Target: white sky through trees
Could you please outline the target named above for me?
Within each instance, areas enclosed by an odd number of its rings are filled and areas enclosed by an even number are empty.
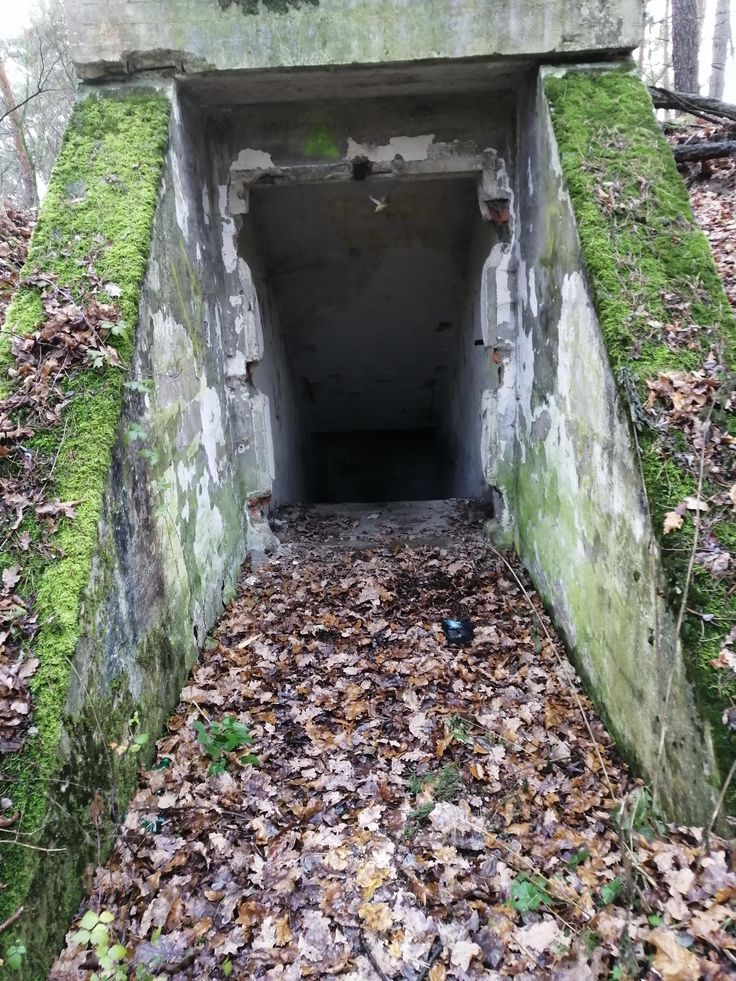
[[[35,0],[2,0],[2,12],[0,16],[0,38],[5,39],[14,37],[24,29],[31,22],[31,15]]]

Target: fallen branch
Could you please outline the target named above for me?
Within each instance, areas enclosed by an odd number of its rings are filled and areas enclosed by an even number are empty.
[[[724,102],[720,100],[691,93],[680,93],[656,86],[650,86],[649,90],[655,108],[667,109],[690,113],[713,121],[714,117],[721,119],[727,119],[736,122],[736,105]]]
[[[20,906],[15,912],[8,917],[0,926],[0,934],[4,932],[20,918],[24,912],[25,908],[24,906]]]
[[[727,141],[705,141],[694,143],[686,143],[673,146],[673,153],[677,162],[694,162],[736,155],[736,141]]]
[[[389,979],[378,963],[373,952],[364,935],[361,929],[359,931],[359,947],[361,951],[366,957],[377,975],[382,981],[389,981]]]
[[[443,944],[438,936],[434,938],[424,969],[416,976],[415,981],[426,981],[432,968],[443,952]]]

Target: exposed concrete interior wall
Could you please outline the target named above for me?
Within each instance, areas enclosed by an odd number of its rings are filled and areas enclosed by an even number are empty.
[[[251,352],[252,361],[243,364],[244,356],[235,367],[242,377],[250,377],[255,388],[266,399],[267,413],[266,423],[271,427],[270,445],[272,454],[272,484],[262,490],[271,494],[273,503],[281,501],[301,501],[307,499],[308,437],[300,409],[298,394],[298,383],[286,345],[279,312],[263,260],[258,233],[254,223],[246,220],[240,223],[238,234],[238,270],[241,286],[240,293],[230,298],[230,312],[245,306],[245,316],[253,316],[259,340],[258,349]],[[236,322],[240,315],[235,312]]]
[[[488,308],[487,278],[490,256],[500,240],[511,239],[511,231],[478,220],[466,230],[468,250],[463,288],[463,307],[458,331],[454,337],[440,425],[443,445],[448,463],[444,484],[446,497],[465,497],[484,500],[489,494],[489,485],[484,466],[484,446],[490,451],[488,429],[483,420],[489,397],[497,391],[499,376],[498,355],[494,359],[495,335],[489,335],[489,322],[495,327],[497,310]]]
[[[545,97],[535,88],[524,105],[519,158],[520,196],[519,324],[516,347],[518,416],[516,466],[505,476],[513,508],[517,548],[564,637],[589,688],[620,746],[657,787],[661,798],[680,819],[707,822],[713,812],[715,765],[708,727],[700,716],[685,671],[673,614],[665,601],[661,566],[626,410],[617,390],[586,281],[574,215],[562,173]]]
[[[565,0],[495,0],[491,8],[486,0],[465,0],[461,3],[439,0],[276,0],[66,0],[73,58],[81,78],[96,78],[145,70],[196,72],[200,71],[382,63],[480,57],[498,57],[627,51],[639,44],[640,0],[587,0],[574,6]]]

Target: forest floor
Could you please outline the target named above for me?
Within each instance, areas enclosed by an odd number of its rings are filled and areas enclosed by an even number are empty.
[[[702,164],[689,164],[685,169],[685,176],[695,217],[709,238],[717,266],[731,303],[736,309],[736,157],[710,160]],[[689,142],[693,139],[723,140],[736,138],[736,123],[725,126],[697,126],[684,131],[678,129],[671,139],[673,143]]]
[[[111,858],[100,868],[50,978],[89,978],[102,962],[105,977],[217,978],[272,979],[324,978],[425,981],[501,977],[719,979],[734,976],[736,880],[728,843],[699,829],[665,826],[614,750],[519,563],[488,546],[472,504],[445,502],[361,512],[354,507],[289,509],[276,520],[282,549],[257,569],[245,568],[239,590],[206,646],[133,801]],[[450,645],[440,623],[445,617],[472,620],[475,637],[465,646]]]

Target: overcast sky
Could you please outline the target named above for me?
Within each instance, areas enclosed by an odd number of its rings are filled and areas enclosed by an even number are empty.
[[[29,20],[30,11],[33,4],[33,0],[4,0],[3,5],[3,11],[0,17],[0,37],[12,37],[16,35],[25,27]]]

